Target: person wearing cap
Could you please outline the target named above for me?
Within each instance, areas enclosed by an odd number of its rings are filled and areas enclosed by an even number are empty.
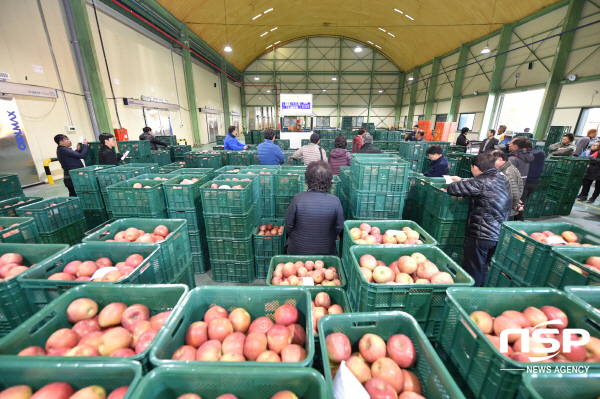
[[[299,118],[296,122],[296,125],[292,126],[289,127],[289,130],[293,132],[302,132],[303,130],[302,126],[301,121]]]
[[[376,148],[373,144],[373,138],[368,132],[364,137],[363,139],[364,143],[359,153],[382,153],[382,150],[377,147]]]
[[[305,166],[307,166],[312,162],[320,160],[325,162],[329,161],[326,155],[326,151],[319,146],[320,141],[320,137],[317,133],[313,133],[310,138],[310,143],[302,147],[295,152],[292,156],[292,158],[297,159],[302,159]]]
[[[504,133],[504,135],[503,140],[498,144],[497,148],[501,150],[506,153],[510,152],[508,148],[508,147],[512,140],[514,136],[513,130],[509,130]],[[503,127],[506,128],[502,125],[501,125],[498,130],[498,135],[501,135],[500,131]]]

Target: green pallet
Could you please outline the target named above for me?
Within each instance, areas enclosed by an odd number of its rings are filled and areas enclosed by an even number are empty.
[[[42,201],[44,199],[41,197],[32,197],[21,196],[1,201],[0,202],[0,217],[17,217],[17,208],[36,202]]]
[[[280,196],[292,196],[300,192],[300,183],[304,181],[306,169],[306,166],[290,166],[284,165],[275,176],[275,195]]]
[[[20,287],[17,278],[12,278],[0,282],[0,337],[3,337],[34,314],[29,305],[24,293]],[[15,244],[3,243],[0,246],[0,256],[9,253],[19,253],[23,258],[23,265],[28,266],[34,265],[41,262],[57,253],[66,249],[68,245]]]
[[[162,225],[168,228],[169,233],[165,240],[158,242],[162,259],[162,269],[155,269],[154,273],[158,283],[165,283],[173,279],[191,260],[190,252],[191,248],[187,227],[187,222],[180,220],[158,219],[146,219],[130,218],[116,220],[92,234],[86,236],[83,240],[84,243],[102,243],[113,246],[126,246],[131,244],[128,242],[106,242],[106,240],[113,240],[117,233],[132,227],[142,230],[148,233],[153,233],[157,226]]]
[[[52,233],[84,219],[83,209],[79,198],[75,197],[55,197],[17,208],[17,214],[21,217],[33,217],[40,233]]]
[[[0,201],[6,200],[24,195],[20,183],[19,179],[17,174],[0,174]]]
[[[308,292],[300,288],[294,287],[231,287],[203,286],[192,290],[167,324],[165,334],[158,337],[155,348],[150,355],[150,360],[155,367],[164,366],[174,367],[181,366],[187,368],[198,365],[215,368],[238,366],[248,369],[261,369],[269,366],[263,366],[256,362],[233,362],[229,363],[193,362],[171,360],[172,355],[178,347],[184,344],[186,332],[190,324],[196,321],[201,321],[209,308],[215,305],[221,306],[229,312],[235,308],[242,307],[251,315],[252,320],[265,316],[273,320],[275,309],[284,304],[292,304],[299,310],[299,324],[305,329],[306,335],[305,347],[307,354],[306,360],[296,363],[278,363],[277,368],[282,369],[291,369],[310,366],[314,353],[314,346],[312,328],[312,316],[310,296]],[[220,371],[228,374],[225,370]]]
[[[86,223],[86,228],[88,231],[108,221],[108,215],[104,207],[101,209],[84,209],[84,215]]]
[[[80,243],[84,236],[87,229],[86,219],[76,222],[68,226],[51,233],[40,233],[40,237],[43,244],[65,244],[74,245]]]
[[[158,173],[159,168],[157,163],[155,166],[148,166],[141,164],[133,164],[129,165],[122,165],[103,170],[97,172],[98,181],[101,192],[107,192],[107,187],[143,174],[152,173]]]
[[[171,158],[170,151],[160,150],[156,150],[158,151],[151,151],[152,162],[160,164],[159,165],[159,166],[163,166],[171,163]]]
[[[542,399],[546,398],[561,399],[570,399],[574,398],[583,399],[595,399],[600,391],[600,372],[596,371],[590,371],[589,373],[581,374],[571,374],[567,373],[558,375],[556,374],[524,374],[516,399]]]
[[[534,287],[542,287],[548,276],[549,270],[548,266],[552,259],[552,250],[553,246],[544,244],[518,232],[523,231],[528,234],[535,232],[550,231],[556,234],[560,234],[564,231],[571,231],[575,233],[582,244],[600,245],[600,235],[596,234],[576,225],[567,223],[549,222],[505,222],[502,226],[498,243],[495,254],[494,259],[501,267],[522,284]]]
[[[61,295],[12,332],[0,342],[0,353],[3,357],[4,362],[18,358],[17,355],[20,350],[30,346],[45,346],[46,341],[52,333],[62,328],[71,328],[72,326],[67,317],[67,309],[71,302],[80,298],[88,298],[94,300],[100,309],[109,304],[118,301],[130,306],[134,304],[143,304],[149,308],[151,316],[170,310],[175,313],[184,302],[188,290],[185,286],[162,285],[138,285],[126,284],[120,285],[98,284],[90,284],[83,286],[78,286]],[[150,370],[149,357],[150,353],[161,336],[167,331],[164,325],[146,351],[127,358],[141,363],[143,372]],[[54,363],[54,369],[61,370],[56,364],[78,364],[80,373],[86,366],[82,364],[99,360],[86,357],[49,357]],[[29,360],[34,364],[43,357],[33,357]],[[110,363],[104,363],[104,367],[109,369]],[[166,325],[173,317],[173,313],[167,320]],[[100,363],[110,359],[104,358]]]
[[[153,214],[162,213],[167,209],[162,181],[156,181],[152,180],[141,183],[145,186],[150,186],[150,188],[134,188],[133,185],[139,183],[139,181],[130,180],[109,186],[107,189],[111,206],[111,211],[116,215],[138,215],[138,217],[148,217]]]
[[[433,347],[413,317],[405,313],[399,312],[369,312],[371,313],[327,315],[319,320],[319,340],[324,343],[327,336],[333,333],[344,333],[348,338],[352,348],[352,352],[358,351],[358,343],[365,334],[374,334],[386,341],[392,336],[398,334],[404,334],[412,341],[416,351],[415,364],[408,369],[416,374],[421,384],[423,397],[446,399],[465,399],[465,397],[436,353]],[[325,377],[327,382],[329,398],[333,398],[333,377],[330,372],[332,365],[325,345],[321,345],[321,352]]]
[[[268,286],[274,285],[271,283],[276,266],[281,263],[285,264],[289,262],[295,263],[299,261],[305,262],[310,261],[316,262],[318,260],[323,260],[325,269],[331,267],[335,268],[338,274],[341,285],[338,287],[344,288],[347,284],[346,276],[339,257],[330,255],[277,255],[272,257],[266,280]]]
[[[77,197],[81,200],[81,205],[84,210],[89,209],[100,209],[105,208],[103,197],[101,191],[91,191],[89,192],[77,192]]]
[[[70,289],[88,283],[84,281],[65,281],[47,280],[51,275],[61,272],[68,263],[74,260],[95,260],[102,257],[107,257],[114,263],[125,261],[131,254],[141,254],[144,258],[143,262],[128,276],[113,284],[117,285],[126,284],[155,284],[160,283],[155,276],[155,270],[164,270],[163,261],[160,255],[158,244],[150,244],[130,243],[126,245],[109,245],[104,243],[90,242],[75,245],[37,264],[17,277],[20,286],[27,298],[29,304],[33,311],[37,311],[43,308],[59,296]]]
[[[128,157],[133,158],[148,156],[151,156],[151,144],[149,140],[131,140],[127,141],[118,141],[118,148],[120,153],[124,153],[127,151],[129,151]]]
[[[207,238],[208,249],[211,259],[217,259],[223,261],[245,262],[254,259],[254,255],[252,235],[251,235],[242,239],[235,239]]]
[[[205,214],[228,214],[237,215],[246,214],[254,207],[255,201],[253,190],[253,182],[245,181],[236,182],[236,185],[242,186],[242,189],[229,189],[211,188],[211,184],[224,185],[231,185],[230,182],[219,180],[214,180],[201,186],[202,202],[203,210]]]
[[[34,219],[30,217],[0,217],[0,243],[9,244],[13,243],[16,244],[32,244],[41,243],[41,239]]]
[[[168,209],[168,219],[182,219],[187,221],[188,231],[191,232],[202,230],[204,230],[204,218],[201,210],[176,210]]]
[[[396,157],[375,158],[371,157],[356,157],[354,154],[351,163],[351,177],[352,187],[357,190],[364,191],[390,192],[401,193],[406,190],[410,163]]]
[[[444,311],[442,329],[437,341],[438,354],[453,374],[455,379],[469,397],[493,399],[513,398],[517,392],[521,379],[530,363],[517,362],[501,354],[498,350],[469,317],[473,311],[484,311],[495,317],[507,310],[521,311],[530,306],[539,308],[543,306],[556,306],[567,314],[570,328],[582,328],[588,330],[591,336],[600,336],[598,331],[590,328],[589,322],[597,325],[600,320],[600,314],[596,313],[590,308],[586,308],[573,300],[570,294],[547,288],[449,288]],[[593,363],[582,363],[572,362],[569,366],[593,366]],[[552,393],[551,398],[558,397]]]
[[[468,274],[446,254],[436,247],[412,246],[398,246],[394,247],[379,245],[363,245],[350,247],[352,265],[345,265],[348,280],[347,291],[350,304],[354,312],[389,311],[405,311],[415,318],[425,333],[430,338],[436,338],[440,332],[440,327],[443,320],[441,316],[447,287],[471,287],[475,284],[473,278]],[[405,255],[409,256],[415,252],[421,253],[436,265],[440,271],[447,272],[452,276],[455,284],[379,284],[367,282],[359,268],[359,259],[363,254],[372,254],[377,260],[381,260],[388,265]]]
[[[352,213],[354,219],[383,219],[387,220],[392,219],[396,220],[401,219],[404,205],[405,197],[405,193],[390,192],[356,191],[353,188],[350,193],[350,206]]]
[[[265,258],[269,258],[276,255],[280,255],[284,253],[284,247],[286,240],[285,223],[285,219],[269,218],[262,217],[254,227],[252,236],[253,236],[254,253],[255,257]],[[270,224],[280,226],[284,226],[283,233],[282,235],[258,235],[259,226]],[[257,275],[257,278],[266,278],[266,274]]]
[[[166,198],[166,202],[168,209],[175,210],[185,210],[187,209],[194,210],[201,206],[201,198],[200,189],[201,185],[205,184],[209,179],[207,175],[179,175],[164,183],[163,187]],[[190,179],[199,178],[197,182],[190,184],[180,185],[181,181],[185,179]]]
[[[83,168],[75,169],[70,171],[70,175],[75,189],[77,193],[84,192],[92,192],[99,191],[100,187],[98,182],[97,171],[104,170],[115,167],[112,165],[97,165],[95,166],[88,166]]]

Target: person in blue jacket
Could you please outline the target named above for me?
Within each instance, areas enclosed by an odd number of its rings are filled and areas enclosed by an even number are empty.
[[[238,141],[236,137],[237,135],[237,131],[235,126],[229,126],[228,133],[224,141],[224,150],[232,150],[236,151],[248,149],[248,146],[243,144]]]
[[[445,175],[449,175],[449,164],[447,158],[443,154],[441,146],[437,145],[431,145],[426,151],[431,163],[429,172],[423,173],[424,176],[429,177],[441,177]]]
[[[260,165],[279,165],[285,161],[285,157],[280,147],[274,144],[275,136],[276,138],[275,132],[271,129],[267,129],[264,134],[265,140],[264,142],[258,145],[257,150]]]

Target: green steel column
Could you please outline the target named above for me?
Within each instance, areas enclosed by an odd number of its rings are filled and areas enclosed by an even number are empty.
[[[192,65],[191,54],[189,50],[182,48],[183,56],[185,81],[186,85],[189,109],[190,111],[190,120],[193,134],[194,146],[198,146],[202,144],[200,134],[198,113],[199,113],[197,105]],[[185,23],[181,23],[182,39],[183,43],[189,47],[189,40],[187,24]]]
[[[227,129],[231,123],[230,115],[229,111],[230,107],[229,104],[228,89],[228,85],[227,74],[223,71],[225,71],[226,65],[223,58],[221,65],[222,72],[221,73],[221,79],[222,91],[223,103],[224,121],[225,129]]]
[[[396,109],[396,114],[395,119],[396,121],[400,121],[400,117],[402,105],[403,95],[403,91],[405,78],[405,74],[400,72],[399,77],[399,81],[397,98]]]
[[[426,108],[425,113],[424,120],[430,120],[432,115],[432,110],[435,99],[435,94],[437,83],[437,76],[439,71],[440,59],[437,57],[433,59],[431,75],[429,82],[428,93],[426,100]]]
[[[68,0],[69,3],[77,37],[70,39],[78,41],[81,53],[83,64],[87,78],[93,107],[100,132],[105,132],[110,133],[113,129],[112,120],[110,112],[98,61],[96,53],[85,0]]]
[[[500,31],[500,36],[496,54],[497,54],[487,96],[485,109],[490,111],[485,113],[480,130],[480,135],[492,128],[493,118],[496,112],[498,103],[498,94],[501,84],[507,56],[506,52],[508,51],[513,30],[515,24],[504,24]],[[493,101],[492,107],[488,107],[488,102]]]
[[[560,81],[562,80],[575,34],[575,32],[570,32],[561,36],[557,47],[549,77],[546,83],[545,91],[540,111],[534,130],[534,135],[535,139],[543,139],[548,128],[551,122],[552,113],[557,101],[560,88]],[[570,0],[562,31],[564,32],[575,29],[578,25],[585,0]]]
[[[419,67],[415,67],[412,72],[413,80],[411,86],[410,100],[409,105],[407,121],[413,125],[414,111],[417,94],[417,89],[419,77]]]
[[[367,123],[370,123],[370,119],[372,104],[373,84],[374,76],[376,53],[373,49],[372,54],[373,54],[372,61],[371,77],[370,84],[370,89],[368,107]]]
[[[309,38],[307,38],[306,41],[306,93],[308,93],[309,85]],[[308,117],[306,116],[304,117],[305,121],[304,125],[306,129],[308,126]],[[316,124],[315,122],[315,126],[316,128]]]
[[[241,90],[240,94],[241,98],[242,118],[242,123],[246,128],[244,129],[242,128],[243,131],[247,131],[249,130],[249,126],[247,118],[247,110],[245,98],[245,77],[243,73],[242,72],[241,79]],[[277,121],[275,121],[276,125]]]
[[[340,38],[340,49],[339,60],[338,77],[337,75],[338,83],[338,90],[337,111],[337,127],[341,127],[341,89],[342,57],[343,44],[343,40],[344,39]]]
[[[459,57],[458,59],[453,87],[453,91],[450,103],[450,107],[447,119],[448,123],[457,120],[458,113],[458,107],[460,99],[462,92],[462,84],[463,80],[466,61],[468,57],[468,53],[469,47],[463,43],[460,48],[459,53]]]

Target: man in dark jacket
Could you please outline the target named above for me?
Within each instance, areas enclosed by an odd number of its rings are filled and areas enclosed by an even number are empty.
[[[420,141],[426,141],[424,137],[425,133],[423,130],[418,130],[415,136],[415,141],[419,142]]]
[[[157,145],[162,145],[160,146],[168,147],[168,145],[155,137],[154,136],[152,132],[152,129],[148,127],[144,127],[143,132],[139,137],[140,140],[146,140],[150,141],[150,145],[151,149],[152,150],[156,151],[158,149]]]
[[[490,129],[488,132],[488,136],[487,137],[481,144],[479,149],[479,153],[490,152],[492,152],[499,143],[498,139],[494,137],[496,133],[494,129]]]
[[[521,202],[523,206],[525,205],[527,200],[537,189],[541,181],[545,163],[545,155],[544,151],[533,149],[532,141],[526,140],[525,147],[526,152],[534,156],[533,160],[529,165],[528,177],[525,180]],[[524,211],[520,211],[514,218],[515,221],[524,221]]]
[[[528,175],[530,164],[535,158],[532,154],[526,152],[527,142],[530,141],[523,137],[517,137],[510,142],[508,146],[509,151],[509,160],[519,171],[523,179],[523,183],[525,186]]]
[[[580,193],[576,199],[583,202],[587,200],[588,203],[594,203],[597,198],[600,194],[600,142],[597,141],[592,145],[590,153],[588,166],[582,182],[582,189]],[[587,199],[591,186],[591,185],[595,180],[595,188],[591,198]]]
[[[118,162],[124,159],[126,157],[121,154],[115,154],[113,149],[117,143],[115,138],[113,134],[107,133],[102,133],[99,137],[99,141],[101,142],[102,146],[99,151],[99,165],[118,165]]]
[[[414,125],[413,127],[413,131],[409,133],[405,136],[405,141],[416,141],[416,137],[415,139],[416,134],[419,129],[419,127],[418,125]]]
[[[489,264],[495,252],[502,223],[508,219],[512,204],[511,186],[508,179],[495,166],[495,158],[490,152],[476,155],[471,162],[471,170],[474,176],[473,178],[465,179],[455,176],[451,177],[454,182],[447,187],[448,194],[458,197],[465,197],[470,199],[470,205],[466,227],[466,231],[463,251],[464,255],[463,269],[475,279],[475,287],[485,286]]]
[[[369,134],[368,133],[363,137],[364,144],[359,152],[360,153],[382,153],[382,150],[377,147],[376,148],[373,144],[373,137]]]
[[[57,149],[57,158],[64,172],[64,176],[63,181],[66,188],[68,189],[70,197],[77,197],[70,174],[70,170],[83,168],[84,166],[81,160],[86,158],[89,148],[87,139],[83,139],[83,144],[78,144],[76,151],[71,149],[72,142],[69,137],[63,134],[59,134],[54,137],[54,140],[58,146]]]
[[[441,177],[449,174],[449,164],[447,158],[443,154],[441,146],[437,145],[431,145],[426,151],[426,153],[429,158],[431,162],[429,172],[423,173],[424,176],[429,177]]]
[[[327,162],[319,160],[309,164],[305,173],[306,182],[309,190],[295,195],[288,208],[285,215],[285,224],[288,237],[286,244],[288,255],[337,255],[336,246],[336,239],[344,228],[344,212],[339,198],[327,193],[331,187],[333,176],[331,168]]]
[[[266,129],[264,135],[265,141],[257,146],[257,152],[259,160],[260,165],[279,165],[285,161],[285,156],[282,151],[280,147],[274,143],[276,135],[272,129]]]
[[[465,127],[462,127],[460,135],[457,137],[455,145],[460,145],[466,147],[470,144],[470,142],[467,138],[466,136],[469,131],[469,128]]]

